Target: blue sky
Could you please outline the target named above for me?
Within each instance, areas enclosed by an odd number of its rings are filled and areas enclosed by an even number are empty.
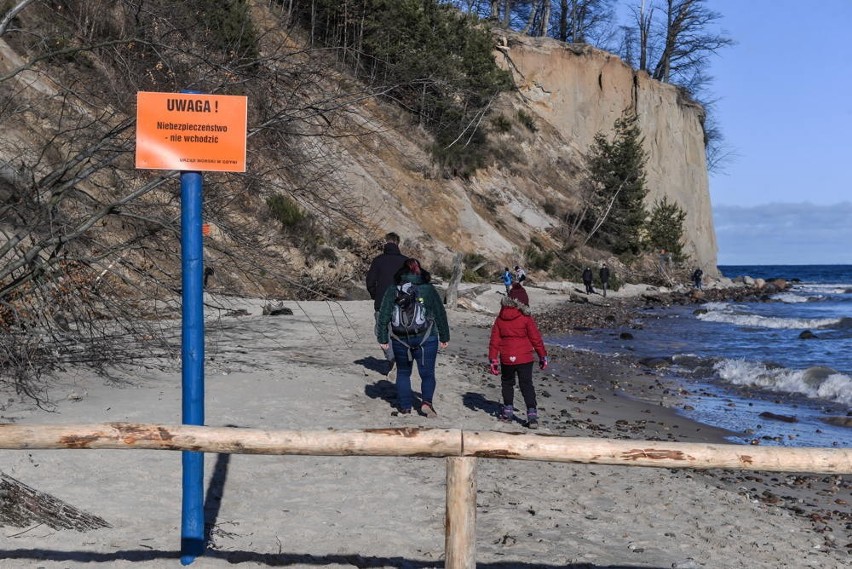
[[[710,190],[719,249],[718,264],[852,264],[852,196],[849,170],[852,165],[852,41],[848,40],[852,17],[852,0],[707,0],[707,7],[723,15],[718,26],[737,42],[713,59],[710,72],[714,79],[710,87],[711,97],[717,99],[715,113],[731,157],[719,171],[710,174]]]

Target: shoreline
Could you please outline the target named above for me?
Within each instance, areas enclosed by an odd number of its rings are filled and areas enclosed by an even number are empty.
[[[827,547],[838,548],[852,556],[852,499],[852,477],[828,476],[813,474],[742,472],[726,470],[704,470],[696,473],[718,487],[736,493],[751,500],[787,509],[810,522],[814,531],[825,537]],[[628,355],[609,355],[559,348],[559,352],[567,354],[573,360],[598,360],[598,369],[618,370],[618,374],[630,378],[629,382],[619,384],[627,387],[625,395],[636,400],[638,404],[659,401],[656,415],[665,417],[661,423],[672,426],[666,434],[670,441],[748,445],[746,433],[733,431],[700,422],[680,412],[696,394],[690,393],[682,382],[665,368],[650,367],[640,362],[641,358]],[[593,328],[612,329],[628,325],[646,304],[633,297],[613,301],[621,305],[598,306],[581,318],[582,325],[580,331]],[[584,305],[563,304],[550,307],[544,319],[550,328],[547,334],[570,336],[570,331],[566,332],[564,323],[577,313],[585,311]],[[659,305],[669,293],[652,297],[652,304]],[[654,440],[647,427],[643,430],[647,439]],[[687,303],[682,297],[676,303]],[[562,313],[556,315],[552,313],[554,309]],[[634,433],[643,432],[634,428]],[[640,409],[640,413],[649,411]]]
[[[657,567],[814,567],[838,569],[850,561],[840,530],[823,528],[807,516],[820,513],[820,497],[822,476],[607,466],[483,459],[478,461],[477,560],[481,566],[602,568],[618,566]],[[293,315],[263,316],[261,300],[210,298],[207,307],[223,305],[208,316],[206,380],[206,424],[287,430],[417,428],[451,428],[530,433],[521,423],[503,424],[494,417],[500,398],[499,379],[486,372],[487,339],[500,298],[497,288],[477,297],[484,311],[450,311],[452,341],[438,358],[437,419],[395,415],[395,386],[382,372],[385,363],[372,335],[372,302],[284,302]],[[444,462],[422,458],[205,455],[211,537],[207,553],[192,564],[201,568],[230,566],[443,567]],[[176,567],[180,516],[180,456],[174,452],[75,451],[0,451],[4,473],[108,521],[112,527],[82,533],[45,527],[2,528],[0,568],[36,563],[45,569],[82,568],[97,560],[118,567]],[[533,377],[542,413],[537,434],[717,442],[722,433],[677,415],[678,391],[634,362],[567,350],[552,350],[552,368]],[[108,379],[80,370],[67,370],[53,390],[56,411],[48,414],[21,400],[2,406],[0,422],[65,424],[120,421],[173,424],[180,415],[180,368],[173,365],[149,365],[113,371]],[[566,300],[566,295],[529,287],[534,314]],[[802,513],[795,515],[781,500],[798,479]],[[780,501],[761,494],[764,486]]]

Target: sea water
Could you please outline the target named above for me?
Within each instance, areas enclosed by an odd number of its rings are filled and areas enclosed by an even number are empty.
[[[852,447],[852,426],[840,426],[829,422],[839,417],[851,422],[852,394],[852,265],[796,265],[792,266],[719,266],[725,277],[783,278],[792,284],[789,289],[758,302],[719,302],[643,310],[630,328],[615,330],[598,330],[547,339],[557,345],[603,353],[630,354],[638,358],[667,358],[674,363],[663,372],[680,382],[688,394],[682,413],[690,418],[735,432],[732,442],[795,446]],[[633,338],[622,337],[624,330]]]

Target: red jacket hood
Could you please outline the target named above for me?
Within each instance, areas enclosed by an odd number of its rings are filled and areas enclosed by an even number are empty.
[[[530,315],[530,307],[508,296],[502,298],[501,305],[500,317],[509,309],[511,309],[507,311],[516,315],[512,317],[517,317],[518,313],[525,315]]]

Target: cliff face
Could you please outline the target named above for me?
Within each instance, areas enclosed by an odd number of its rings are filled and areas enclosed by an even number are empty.
[[[587,47],[577,47],[547,39],[515,37],[502,48],[498,61],[513,72],[520,90],[531,111],[554,127],[567,142],[573,159],[589,148],[597,132],[611,133],[614,122],[626,108],[637,111],[648,158],[646,168],[649,206],[664,196],[681,206],[687,214],[685,222],[685,252],[707,271],[716,272],[717,245],[712,217],[702,124],[704,109],[681,98],[676,87],[650,79],[647,74],[636,72],[614,55]]]
[[[648,158],[646,167],[649,207],[663,195],[686,211],[684,252],[710,275],[716,275],[717,244],[712,219],[702,126],[703,108],[682,98],[676,87],[651,80],[645,73],[637,73],[612,54],[588,47],[571,46],[551,39],[515,36],[497,46],[496,60],[514,76],[518,90],[494,104],[493,115],[511,119],[511,129],[503,132],[490,128],[499,158],[494,166],[478,171],[472,179],[444,178],[430,166],[429,156],[424,153],[424,134],[384,115],[381,104],[359,110],[365,121],[391,127],[375,134],[369,149],[337,140],[335,152],[345,166],[340,171],[346,185],[375,203],[370,220],[379,229],[397,230],[415,253],[444,262],[451,251],[476,252],[503,266],[523,262],[524,252],[531,243],[558,249],[566,239],[563,215],[578,208],[578,187],[584,175],[583,158],[598,131],[609,135],[624,109],[636,109]],[[518,111],[534,118],[534,129],[525,128],[517,119]]]
[[[564,217],[579,208],[578,191],[584,177],[583,158],[598,131],[608,134],[626,107],[637,110],[647,150],[648,204],[665,195],[687,212],[685,250],[709,275],[715,274],[717,247],[712,221],[701,122],[703,109],[680,98],[677,89],[634,72],[615,56],[592,48],[572,46],[550,39],[513,36],[494,51],[498,62],[513,73],[518,89],[494,101],[490,115],[480,126],[488,130],[495,157],[492,165],[465,179],[446,175],[431,162],[429,136],[402,110],[373,96],[352,96],[323,115],[322,129],[300,126],[302,136],[288,135],[289,165],[274,144],[259,145],[258,137],[249,139],[249,177],[221,176],[204,192],[212,227],[204,261],[215,266],[217,284],[245,293],[274,290],[282,279],[268,277],[246,285],[246,271],[270,275],[279,270],[311,282],[322,280],[334,283],[361,277],[363,260],[376,252],[368,244],[391,230],[402,235],[404,250],[423,259],[427,266],[450,265],[454,252],[481,254],[493,266],[524,264],[526,250],[558,250],[570,241]],[[101,161],[114,169],[80,179],[79,189],[97,196],[113,191],[116,204],[150,178],[134,169],[128,157],[132,142],[133,93],[120,91],[111,100],[108,114],[86,97],[72,98],[52,85],[88,81],[93,85],[109,85],[114,70],[103,60],[75,68],[53,60],[27,64],[27,55],[0,39],[0,96],[23,106],[27,112],[0,111],[4,137],[0,137],[0,199],[29,187],[25,181],[63,171],[63,164],[75,156],[74,132],[83,131],[115,137],[115,157]],[[265,198],[273,192],[288,193],[308,211],[322,210],[330,230],[346,237],[350,245],[339,247],[334,260],[308,259],[296,240],[284,241],[266,213]],[[272,53],[291,39],[265,3],[252,3],[258,29],[262,29],[261,57]],[[310,94],[300,93],[306,109],[331,94],[362,87],[338,69],[324,74]],[[147,248],[139,265],[169,267],[161,279],[171,283],[179,263],[176,246]],[[164,186],[146,195],[141,206],[175,215],[171,188]],[[105,220],[90,231],[117,235],[126,224]],[[248,240],[234,238],[235,228],[258,237],[248,249],[250,256],[235,248]],[[322,193],[299,192],[309,179],[322,181]],[[233,270],[233,259],[250,259],[251,269]],[[86,126],[72,129],[59,122],[71,118]],[[249,97],[251,129],[251,110],[268,102]],[[311,171],[293,165],[322,163]],[[0,222],[11,233],[13,219]],[[114,132],[106,132],[112,124],[125,126]],[[518,118],[521,111],[535,123]]]

